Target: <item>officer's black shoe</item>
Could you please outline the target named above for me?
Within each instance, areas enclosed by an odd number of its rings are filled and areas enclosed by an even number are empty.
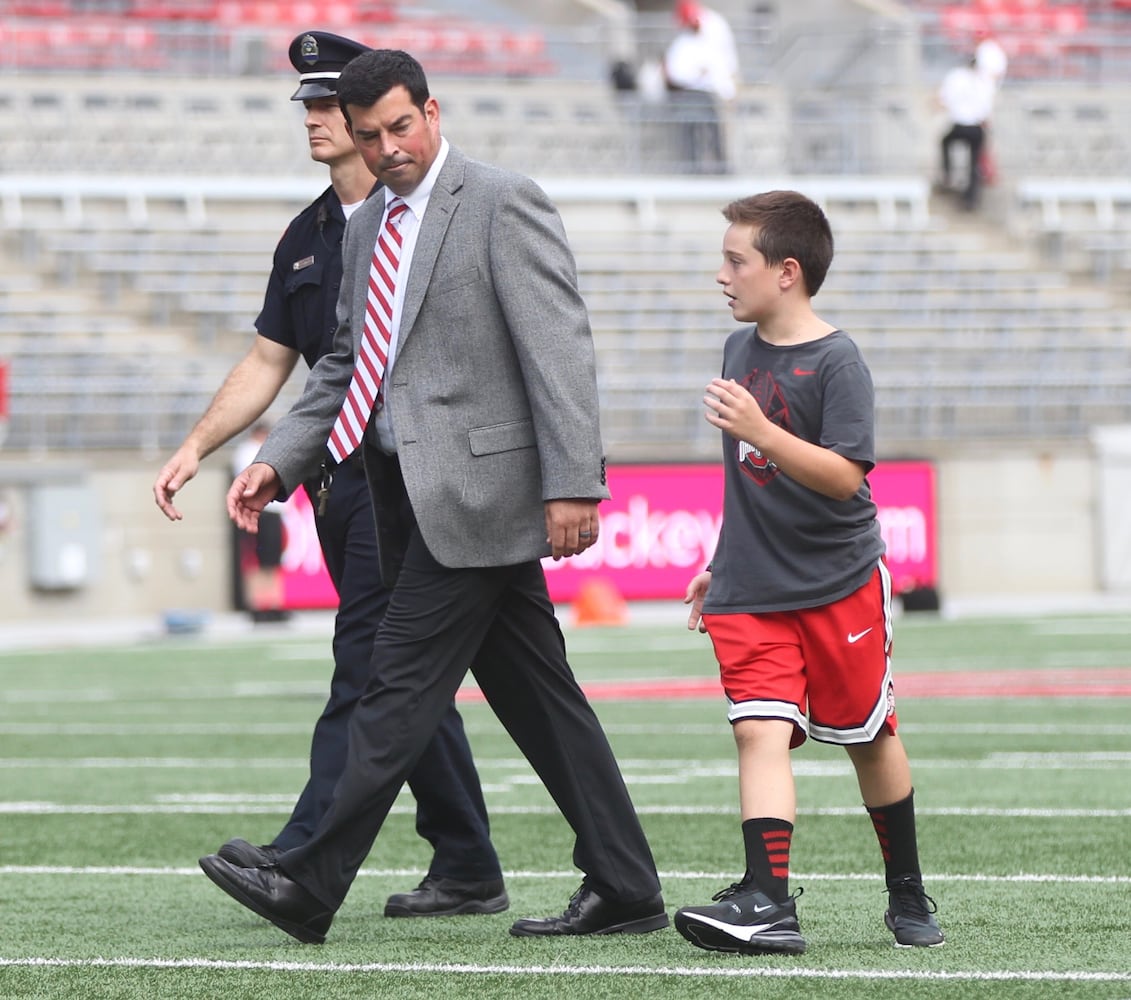
[[[273,845],[254,845],[245,840],[238,838],[233,838],[221,846],[216,853],[221,858],[236,866],[246,868],[254,868],[275,863],[280,855],[284,853],[283,849]]]
[[[510,904],[502,879],[482,881],[466,881],[427,875],[414,891],[391,895],[387,901],[384,912],[385,917],[429,917],[474,914],[492,914],[505,911]]]

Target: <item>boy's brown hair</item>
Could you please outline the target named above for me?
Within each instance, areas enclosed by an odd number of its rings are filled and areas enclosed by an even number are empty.
[[[753,247],[761,253],[769,264],[782,264],[786,258],[795,258],[800,265],[809,297],[815,296],[822,285],[833,258],[834,244],[830,225],[821,208],[809,198],[795,191],[779,190],[757,194],[733,201],[722,210],[727,222],[753,226],[757,230]]]

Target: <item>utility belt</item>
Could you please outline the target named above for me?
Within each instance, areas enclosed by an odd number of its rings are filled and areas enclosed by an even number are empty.
[[[315,512],[317,516],[323,516],[326,511],[335,475],[342,473],[364,475],[364,465],[360,446],[339,464],[328,454],[322,463],[319,474],[315,478],[317,485],[315,492]]]

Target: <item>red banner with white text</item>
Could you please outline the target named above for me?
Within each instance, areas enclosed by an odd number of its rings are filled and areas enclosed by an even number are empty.
[[[610,466],[607,471],[612,499],[601,504],[601,532],[597,543],[582,555],[562,561],[544,560],[551,597],[557,602],[572,600],[586,579],[599,578],[609,581],[626,600],[682,600],[688,581],[711,559],[721,524],[723,475],[719,464]],[[935,477],[932,464],[918,461],[880,462],[868,477],[887,549],[887,561],[897,593],[937,586]],[[287,608],[333,608],[338,601],[322,562],[309,501],[301,489],[287,502],[284,513],[286,541],[282,560]]]

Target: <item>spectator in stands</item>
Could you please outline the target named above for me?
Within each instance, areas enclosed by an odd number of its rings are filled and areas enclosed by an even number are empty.
[[[1000,88],[1004,80],[1008,66],[1008,58],[1004,49],[988,30],[981,32],[975,50],[975,60],[978,71],[991,80],[995,88]]]
[[[342,240],[347,221],[375,188],[376,182],[348,132],[337,98],[337,80],[344,65],[367,47],[327,32],[313,31],[296,36],[288,51],[301,78],[292,100],[303,101],[311,158],[328,166],[332,185],[290,223],[277,247],[254,342],[245,358],[231,371],[202,418],[156,478],[153,489],[157,504],[172,521],[182,518],[173,501],[177,492],[197,473],[200,461],[257,419],[269,407],[302,355],[311,368],[330,349],[336,324],[335,309],[342,276]],[[340,599],[333,638],[334,666],[329,699],[314,729],[310,758],[310,778],[284,828],[268,843],[259,847],[237,837],[220,847],[218,855],[246,868],[268,863],[308,840],[325,813],[345,764],[348,725],[370,677],[373,639],[390,597],[375,575],[377,544],[370,499],[360,459],[354,459],[327,473],[316,474],[303,484],[317,510],[316,526],[325,562]],[[427,875],[414,891],[390,896],[384,914],[402,917],[501,912],[509,906],[498,858],[490,839],[486,807],[460,716],[449,701],[434,737],[407,780],[417,800],[417,830],[435,849]]]
[[[1004,49],[987,28],[979,33],[979,40],[975,50],[975,61],[978,71],[992,83],[995,95],[1004,82],[1008,66],[1008,58]],[[997,173],[996,156],[992,141],[991,124],[988,119],[983,124],[983,143],[978,163],[980,183],[987,185],[994,183]]]
[[[682,0],[675,6],[675,15],[681,29],[667,48],[662,64],[673,121],[678,129],[683,168],[699,173],[726,173],[728,168],[723,120],[725,107],[736,97],[739,78],[738,54],[731,28],[722,15],[693,0]]]
[[[539,775],[576,834],[573,858],[585,877],[562,915],[515,921],[513,936],[645,933],[668,925],[652,854],[602,727],[570,669],[540,559],[575,556],[597,542],[600,501],[608,497],[601,446],[594,346],[561,217],[540,187],[524,176],[469,159],[441,136],[440,109],[418,61],[401,50],[373,50],[355,58],[342,72],[337,91],[352,134],[366,162],[386,187],[357,210],[347,227],[335,349],[316,366],[299,401],[276,426],[257,459],[228,490],[229,512],[237,524],[251,528],[260,509],[316,469],[327,447],[340,458],[362,449],[377,521],[378,557],[371,566],[393,590],[374,644],[372,678],[353,716],[348,760],[330,807],[312,838],[266,867],[247,870],[216,856],[201,858],[201,867],[224,892],[301,941],[322,942],[404,781],[470,668],[493,709]]]
[[[264,510],[259,529],[255,535],[236,529],[236,557],[238,561],[242,606],[248,610],[254,623],[285,621],[289,616],[285,600],[284,581],[281,564],[284,545],[284,531],[281,504],[273,503]],[[266,421],[256,421],[248,437],[234,451],[233,464],[235,473],[245,467],[258,451],[268,434],[271,425]]]
[[[956,144],[966,147],[966,178],[961,190],[961,203],[966,210],[974,210],[979,202],[981,186],[981,156],[985,139],[987,123],[991,116],[994,102],[995,90],[993,82],[978,70],[975,57],[971,57],[965,64],[952,69],[945,75],[938,93],[938,99],[949,120],[949,128],[940,141],[941,167],[940,185],[946,190],[952,187],[952,149]]]
[[[921,879],[910,768],[897,728],[891,669],[891,579],[884,562],[884,544],[866,476],[876,463],[872,377],[855,343],[811,308],[833,258],[833,235],[822,209],[795,191],[771,191],[738,200],[724,208],[723,262],[717,276],[735,320],[745,325],[726,338],[721,374],[705,388],[706,421],[723,432],[724,506],[722,527],[712,561],[687,585],[688,627],[708,633],[718,660],[737,752],[745,873],[707,905],[681,908],[675,915],[676,929],[693,944],[708,950],[745,954],[802,953],[805,949],[788,880],[797,801],[789,752],[809,737],[846,748],[883,856],[888,900],[885,922],[899,946],[931,947],[945,942]]]

